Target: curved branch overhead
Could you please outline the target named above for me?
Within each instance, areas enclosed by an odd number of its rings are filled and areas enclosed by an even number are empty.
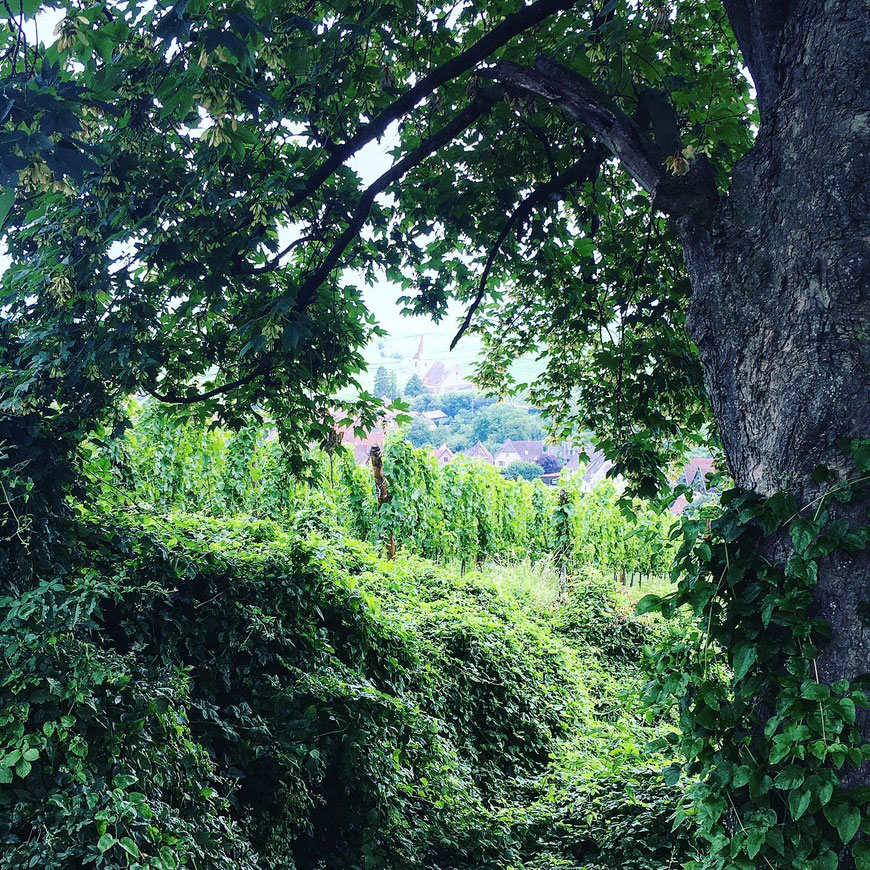
[[[427,74],[369,122],[361,126],[354,136],[344,144],[336,146],[328,158],[311,176],[301,190],[290,198],[287,208],[291,209],[309,197],[347,160],[355,154],[365,145],[383,135],[391,123],[400,119],[444,84],[471,70],[516,36],[532,28],[557,12],[571,9],[578,0],[536,0],[538,1],[509,15],[471,46]]]
[[[707,124],[705,101],[722,79],[683,80],[681,100],[663,82],[667,54],[695,31],[716,48],[717,75],[734,63],[733,36],[691,4],[682,4],[673,35],[659,26],[646,4],[568,0],[506,0],[498,5],[425,3],[331,4],[249,4],[243,15],[230,3],[109,3],[82,16],[79,0],[64,0],[57,53],[31,82],[45,108],[45,137],[14,131],[0,154],[0,208],[7,207],[14,269],[29,270],[12,295],[10,329],[34,316],[35,327],[9,338],[22,346],[21,396],[44,386],[61,406],[91,389],[97,405],[125,390],[146,388],[168,404],[194,405],[237,422],[261,405],[290,420],[330,403],[326,397],[357,388],[366,344],[380,332],[366,310],[363,285],[380,275],[419,292],[420,309],[443,315],[451,298],[463,300],[484,324],[490,316],[486,299],[502,254],[523,304],[552,293],[580,301],[586,322],[618,312],[604,296],[634,272],[643,247],[632,248],[633,233],[649,231],[650,201],[625,174],[605,167],[593,184],[575,186],[570,207],[536,211],[536,205],[586,175],[584,165],[593,139],[596,162],[614,152],[651,196],[656,211],[696,219],[710,202],[699,157],[682,178],[669,173],[666,162],[682,132]],[[650,91],[648,119],[670,124],[670,139],[625,108]],[[31,99],[16,84],[4,125],[21,123]],[[619,244],[626,255],[615,270],[597,269],[598,247]],[[528,224],[519,256],[504,251],[519,223]],[[55,378],[54,355],[77,361],[67,380]],[[369,179],[366,161],[377,141],[385,164]],[[677,313],[685,297],[658,284],[656,290]],[[741,147],[739,122],[725,130],[730,156]],[[19,173],[26,181],[15,203],[5,193]],[[83,111],[87,80],[102,102]],[[633,50],[647,51],[654,68],[632,61]],[[26,217],[45,205],[39,233]],[[583,262],[575,275],[571,251]]]
[[[540,56],[533,67],[527,67],[508,61],[499,62],[493,67],[481,70],[479,75],[499,82],[507,88],[546,100],[589,129],[619,160],[636,181],[652,196],[655,206],[671,216],[710,214],[717,198],[709,162],[702,156],[695,159],[689,173],[681,178],[667,172],[664,162],[665,155],[639,125],[615,104],[612,98],[587,78],[566,66]]]

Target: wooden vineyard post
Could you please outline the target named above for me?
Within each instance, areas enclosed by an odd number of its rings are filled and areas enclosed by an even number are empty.
[[[372,467],[374,481],[377,493],[378,509],[380,511],[381,506],[390,500],[387,482],[383,468],[383,461],[381,449],[378,445],[373,445],[370,449],[370,459]],[[396,550],[394,537],[390,535],[387,545],[387,559],[394,559]]]

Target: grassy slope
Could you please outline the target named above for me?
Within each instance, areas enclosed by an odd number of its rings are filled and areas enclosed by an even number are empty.
[[[650,731],[635,712],[641,647],[653,629],[625,612],[602,585],[586,584],[564,605],[554,603],[547,576],[513,568],[463,577],[413,557],[385,564],[361,543],[283,531],[270,522],[176,518],[172,522],[138,515],[130,521],[91,519],[82,525],[82,553],[70,554],[65,582],[32,590],[24,608],[3,600],[5,635],[33,639],[5,645],[9,674],[3,683],[0,728],[6,750],[25,743],[38,752],[32,766],[0,788],[0,868],[40,867],[267,868],[430,868],[436,870],[527,868],[651,868],[678,864],[687,844],[667,832],[677,795],[662,784],[643,747]]]

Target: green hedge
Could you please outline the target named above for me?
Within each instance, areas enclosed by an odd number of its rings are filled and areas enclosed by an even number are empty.
[[[650,810],[638,793],[664,788],[646,759],[605,768],[620,782],[606,786],[611,805],[601,801],[601,778],[588,780],[589,758],[606,757],[606,747],[642,726],[639,720],[608,725],[597,720],[586,658],[595,651],[552,633],[545,617],[475,574],[459,576],[419,559],[384,564],[363,544],[326,538],[307,528],[283,530],[275,522],[114,513],[111,517],[81,516],[55,554],[53,576],[32,577],[21,564],[0,603],[0,635],[5,667],[0,683],[0,869],[15,868],[323,868],[397,868],[613,867],[610,817],[627,826],[674,808],[673,792]],[[673,835],[667,842],[676,855],[686,854],[686,839]]]

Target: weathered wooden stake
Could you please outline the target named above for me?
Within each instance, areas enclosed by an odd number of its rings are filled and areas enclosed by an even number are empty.
[[[370,449],[370,457],[375,485],[377,492],[378,508],[380,511],[381,506],[390,500],[387,481],[383,469],[383,461],[381,449],[378,445],[373,445]],[[387,558],[392,560],[395,556],[396,548],[393,536],[391,535],[387,544]]]

